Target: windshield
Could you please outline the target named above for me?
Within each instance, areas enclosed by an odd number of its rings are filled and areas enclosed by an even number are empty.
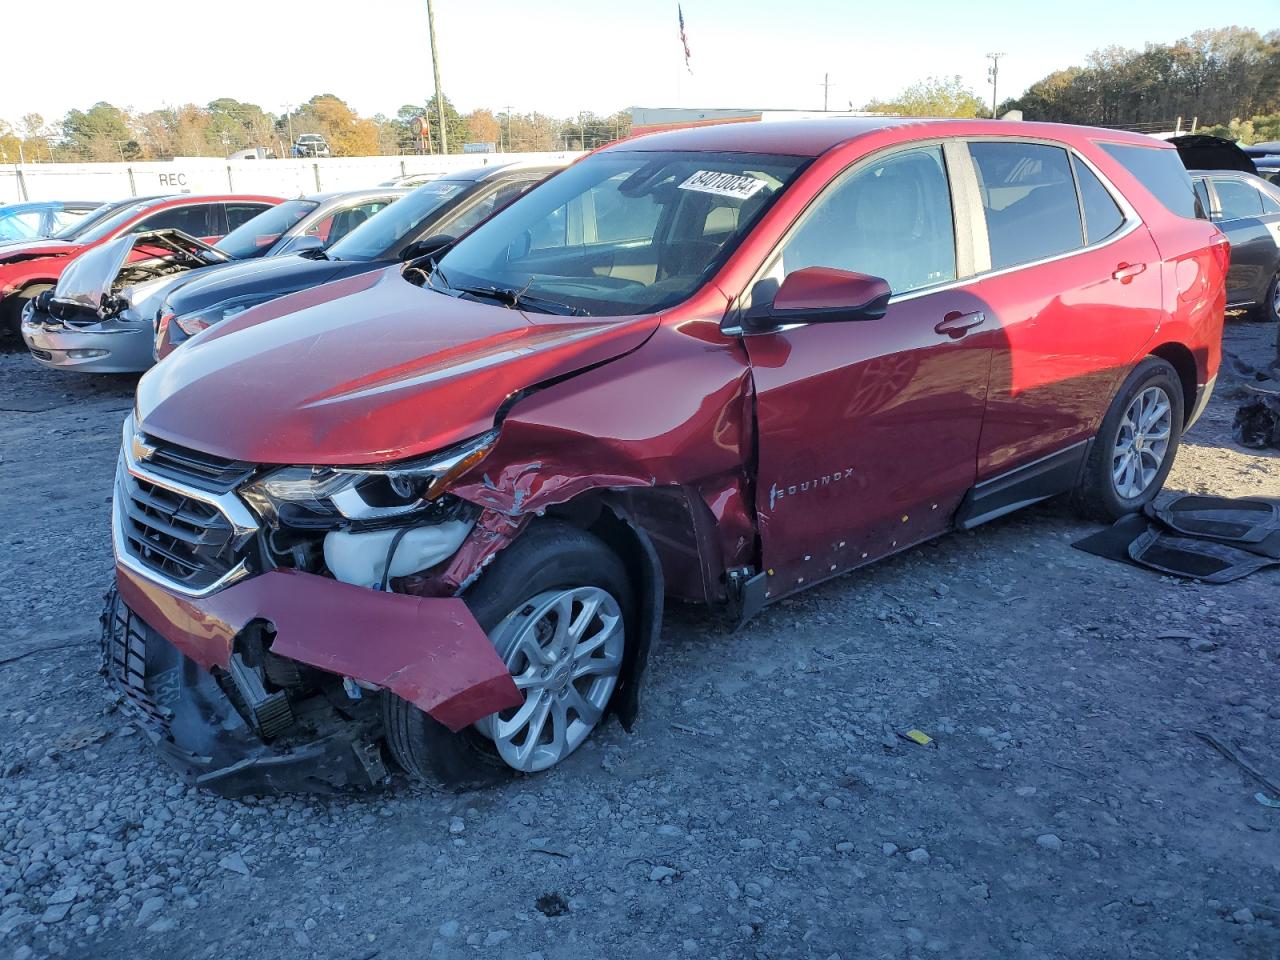
[[[520,299],[552,301],[584,314],[614,316],[653,312],[678,303],[693,294],[805,164],[803,158],[703,152],[610,152],[585,159],[538,187],[470,233],[440,260],[440,277],[448,287],[519,291]]]
[[[119,208],[84,231],[75,235],[77,242],[88,244],[95,242],[109,236],[131,219],[154,205],[157,201],[136,202]]]
[[[405,245],[419,238],[417,233],[422,224],[446,202],[460,193],[471,184],[466,182],[436,180],[412,191],[359,226],[328,249],[327,256],[332,260],[366,261],[394,258]]]
[[[315,201],[296,199],[281,203],[252,218],[228,234],[215,244],[216,248],[236,259],[247,259],[263,254],[286,232],[306,215],[318,207],[319,203]]]
[[[53,234],[54,238],[64,240],[76,239],[116,212],[127,206],[135,206],[139,201],[132,199],[110,202],[99,206],[82,219],[72,223]]]

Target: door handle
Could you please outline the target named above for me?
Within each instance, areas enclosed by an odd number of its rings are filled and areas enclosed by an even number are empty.
[[[964,313],[953,311],[944,316],[943,320],[936,324],[934,328],[937,333],[947,335],[953,339],[958,339],[966,335],[969,330],[983,324],[986,320],[985,312],[979,311]]]
[[[1132,279],[1145,271],[1147,265],[1140,263],[1136,264],[1120,263],[1112,274],[1113,279],[1119,280],[1122,283],[1129,283]]]

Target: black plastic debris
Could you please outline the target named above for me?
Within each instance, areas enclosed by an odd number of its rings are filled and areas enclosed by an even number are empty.
[[[1269,396],[1260,396],[1241,405],[1235,413],[1232,429],[1234,439],[1243,446],[1254,449],[1261,449],[1269,447],[1280,449],[1280,399]]]
[[[1269,566],[1280,565],[1280,500],[1268,498],[1234,499],[1185,494],[1160,507],[1149,506],[1146,513],[1123,517],[1110,527],[1072,544],[1081,551],[1164,573],[1213,584],[1227,583]]]

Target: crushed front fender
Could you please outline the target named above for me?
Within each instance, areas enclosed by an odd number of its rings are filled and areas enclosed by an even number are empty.
[[[196,600],[173,592],[121,566],[117,566],[117,586],[124,602],[153,629],[205,671],[229,665],[237,635],[255,621],[268,621],[276,633],[271,652],[330,673],[384,688],[411,703],[455,732],[494,712],[521,704],[522,700],[509,671],[462,600],[450,597],[426,598],[376,591],[297,571],[275,570],[234,584],[210,596]]]

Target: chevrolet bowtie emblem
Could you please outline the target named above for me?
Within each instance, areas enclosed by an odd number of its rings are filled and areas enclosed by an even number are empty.
[[[131,443],[131,451],[133,459],[138,462],[146,461],[155,453],[157,448],[148,442],[144,434],[138,432],[134,432]]]

